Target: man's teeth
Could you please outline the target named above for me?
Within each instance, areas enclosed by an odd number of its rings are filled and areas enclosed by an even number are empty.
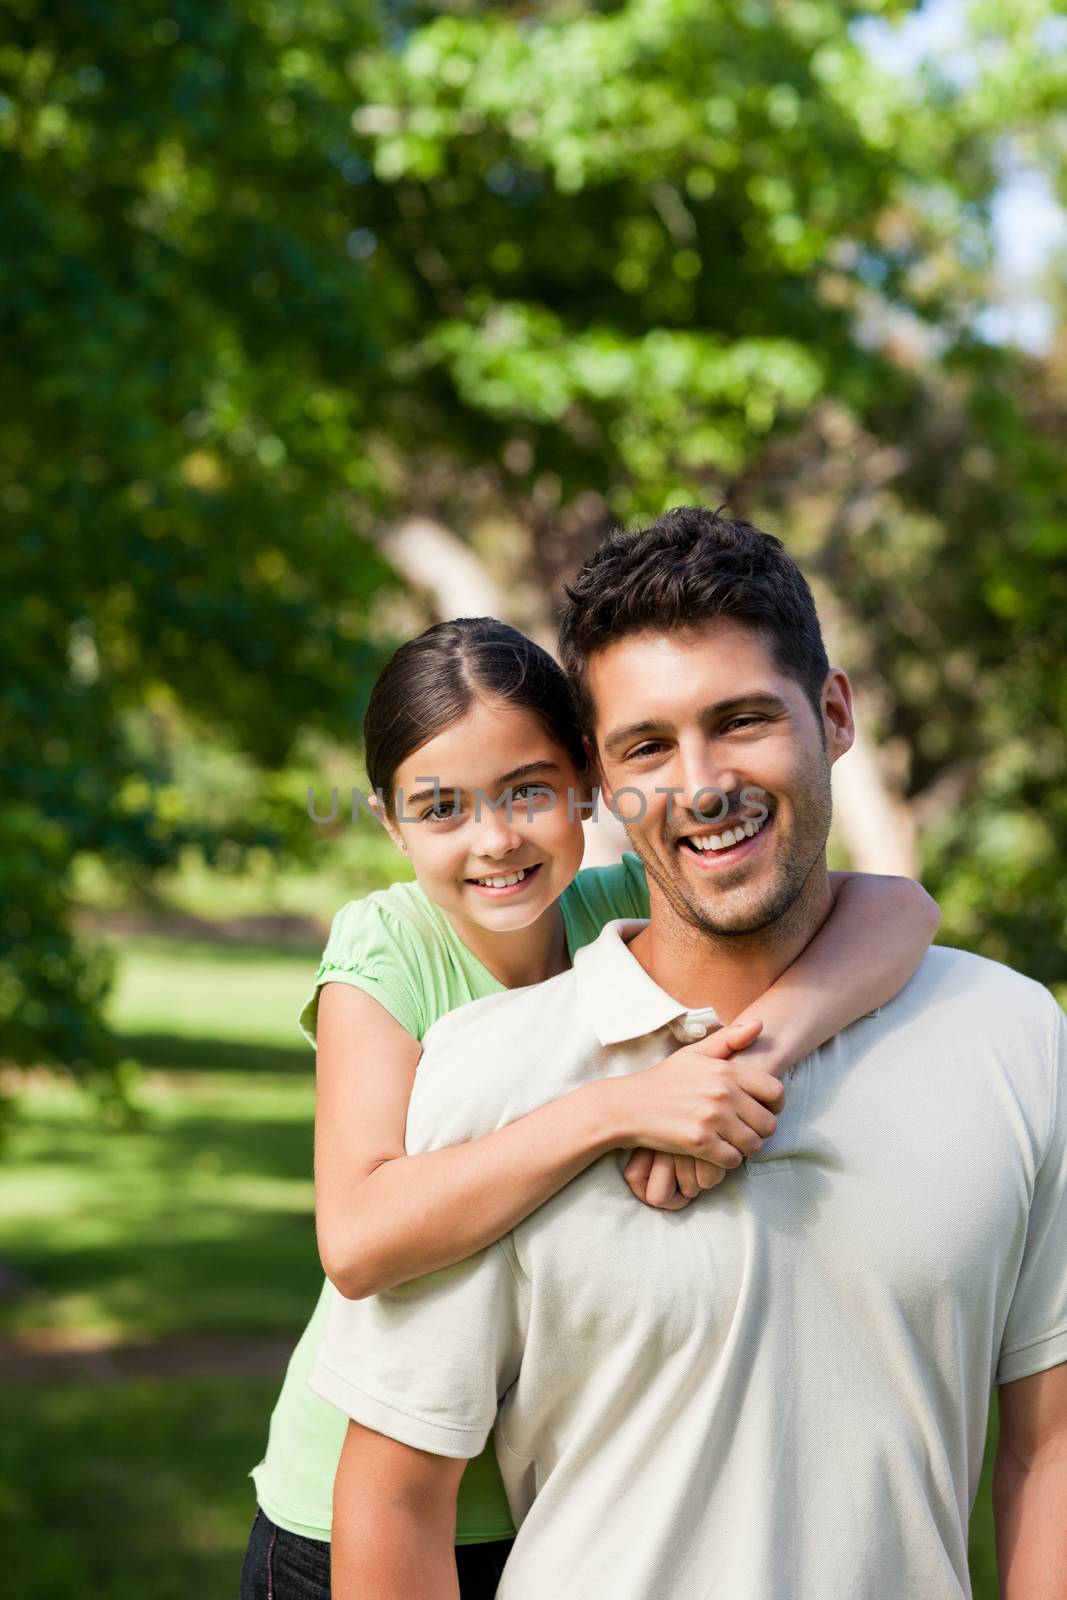
[[[751,837],[761,830],[766,819],[757,822],[749,820],[744,822],[733,829],[727,829],[724,833],[689,837],[686,842],[693,848],[703,851],[718,851],[736,844],[746,837]]]
[[[501,888],[512,885],[524,879],[527,875],[527,868],[507,875],[489,878],[480,878],[473,880],[480,885],[497,888]]]

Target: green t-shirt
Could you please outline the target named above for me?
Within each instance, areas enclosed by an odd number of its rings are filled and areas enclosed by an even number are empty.
[[[415,882],[407,882],[346,904],[335,917],[312,992],[301,1012],[298,1025],[314,1045],[319,986],[328,981],[348,982],[376,998],[419,1042],[435,1021],[459,1006],[502,990],[503,986],[465,946],[446,917]],[[260,1506],[271,1520],[289,1531],[315,1539],[329,1541],[333,1484],[348,1418],[310,1390],[307,1379],[322,1340],[329,1288],[325,1282],[318,1304],[292,1356],[271,1421],[266,1455],[252,1473]],[[647,884],[639,857],[628,852],[617,866],[583,869],[563,893],[560,902],[570,956],[595,939],[609,920],[649,916]],[[461,1482],[457,1512],[457,1543],[477,1543],[512,1537],[515,1532],[491,1440],[482,1455],[468,1463]]]

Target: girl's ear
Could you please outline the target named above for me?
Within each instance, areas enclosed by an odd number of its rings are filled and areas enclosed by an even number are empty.
[[[367,805],[396,848],[403,853],[407,853],[407,847],[397,827],[388,817],[376,794],[371,794],[367,799]]]

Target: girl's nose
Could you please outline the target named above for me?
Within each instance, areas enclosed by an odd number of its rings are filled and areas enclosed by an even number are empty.
[[[498,856],[512,852],[522,843],[522,837],[514,825],[514,820],[509,820],[506,809],[495,810],[484,802],[474,822],[477,853],[484,856]]]

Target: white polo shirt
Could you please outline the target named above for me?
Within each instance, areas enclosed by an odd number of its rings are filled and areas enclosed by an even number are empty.
[[[476,1457],[491,1429],[519,1532],[498,1591],[499,1600],[951,1600],[970,1595],[966,1535],[983,1453],[990,1387],[1067,1361],[1067,1020],[1046,989],[1001,965],[950,949],[933,947],[902,993],[791,1069],[776,1134],[719,1185],[676,1214],[639,1204],[620,1175],[630,1152],[606,1154],[495,1245],[456,1265],[360,1303],[335,1298],[311,1387],[360,1423],[425,1451]],[[441,1148],[487,1132],[592,1079],[647,1068],[715,1019],[714,1011],[688,1012],[652,981],[625,946],[645,922],[613,922],[576,957],[573,970],[541,985],[480,1000],[442,1019],[427,1034],[408,1113],[408,1152]]]

